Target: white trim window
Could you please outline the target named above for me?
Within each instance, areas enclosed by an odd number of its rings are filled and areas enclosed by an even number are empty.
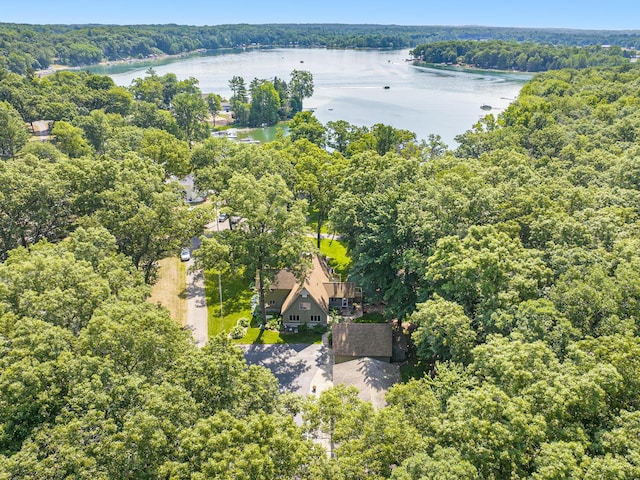
[[[300,320],[300,319],[299,315],[289,315],[289,321],[292,322],[299,322]]]
[[[319,315],[311,315],[310,317],[310,321],[313,322],[320,322],[321,320],[321,316]]]

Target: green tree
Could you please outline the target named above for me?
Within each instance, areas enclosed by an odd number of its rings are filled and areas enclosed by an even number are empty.
[[[120,302],[108,302],[94,312],[91,319],[81,333],[79,339],[79,347],[81,352],[98,357],[109,357],[116,368],[129,374],[138,374],[150,378],[158,378],[172,368],[172,364],[185,353],[187,346],[187,333],[179,328],[166,309],[147,303]]]
[[[416,311],[410,316],[410,321],[418,327],[411,336],[417,350],[416,354],[419,358],[432,362],[436,360],[441,361],[452,360],[461,363],[469,363],[471,350],[475,346],[476,333],[472,327],[471,319],[464,314],[464,310],[460,305],[445,300],[436,294],[433,299],[417,305]]]
[[[424,453],[417,453],[406,460],[397,468],[393,472],[390,478],[394,480],[476,480],[479,478],[477,470],[471,463],[463,458],[457,450],[450,448],[445,448],[436,446],[432,455]]]
[[[175,183],[164,184],[165,175],[164,168],[148,160],[139,158],[135,155],[128,155],[125,160],[114,165],[116,176],[111,187],[100,192],[101,205],[96,209],[93,218],[110,231],[116,238],[120,251],[131,258],[135,267],[143,271],[147,282],[152,284],[157,266],[157,261],[167,256],[175,255],[186,240],[200,231],[203,225],[200,221],[194,222],[187,210],[180,187]]]
[[[245,82],[243,77],[238,76],[234,76],[229,82],[229,87],[233,93],[231,98],[231,102],[238,101],[243,103],[247,103],[247,91]]]
[[[0,258],[4,258],[9,250],[21,246],[29,248],[32,244],[44,239],[54,241],[63,237],[72,223],[71,209],[72,193],[68,183],[60,173],[56,164],[41,160],[30,154],[6,161],[0,162]]]
[[[121,115],[124,117],[130,114],[133,107],[134,101],[133,94],[123,87],[113,86],[106,93],[106,98],[104,107],[105,113],[116,113]]]
[[[311,111],[297,112],[289,124],[290,139],[294,142],[301,139],[305,139],[321,147],[324,147],[325,135],[325,128],[313,114]]]
[[[152,128],[145,129],[140,146],[140,153],[153,160],[164,168],[167,177],[172,176],[183,177],[190,171],[190,151],[187,142],[180,140],[166,131]]]
[[[7,102],[0,101],[0,156],[12,157],[20,148],[26,144],[29,138],[29,134],[19,113]]]
[[[301,432],[290,417],[275,415],[254,414],[244,419],[235,418],[228,412],[223,411],[205,419],[200,420],[192,427],[183,431],[180,437],[180,442],[173,456],[176,460],[166,462],[160,470],[161,477],[190,480],[195,475],[204,478],[234,479],[239,478],[314,478],[317,474],[317,465],[322,463],[324,454],[319,446],[302,438]]]
[[[290,155],[294,158],[296,177],[294,194],[303,195],[308,199],[310,212],[315,216],[317,222],[316,229],[316,247],[320,249],[321,233],[322,229],[327,219],[329,211],[338,194],[338,188],[347,162],[339,155],[330,155],[324,150],[304,138],[293,143],[289,149]]]
[[[280,107],[280,98],[278,93],[275,89],[272,82],[263,80],[256,83],[252,82],[251,95],[252,100],[249,115],[249,125],[254,127],[266,125],[273,125],[277,123],[279,118],[278,114]]]
[[[85,138],[82,129],[62,120],[56,122],[54,127],[51,132],[55,137],[55,144],[61,151],[71,157],[78,157],[90,154],[92,150]]]
[[[207,103],[208,110],[212,117],[214,127],[215,125],[217,113],[221,111],[222,108],[220,95],[215,94],[211,93],[206,96],[205,99]]]
[[[303,100],[312,96],[314,91],[313,76],[310,71],[298,70],[293,70],[290,76],[289,89],[290,93],[291,109],[293,113],[302,112]]]
[[[275,275],[283,268],[302,275],[306,266],[303,255],[307,247],[303,234],[305,219],[306,202],[296,200],[280,175],[267,174],[257,179],[252,174],[236,174],[229,181],[228,189],[221,194],[221,198],[225,200],[229,213],[242,219],[238,228],[222,232],[221,234],[203,241],[203,259],[208,249],[219,250],[218,244],[225,244],[230,252],[229,264],[236,269],[244,269],[245,274],[251,278],[257,275],[262,322],[266,317],[265,292]],[[206,265],[208,269],[216,265]]]
[[[204,123],[208,111],[206,103],[200,93],[185,93],[177,93],[173,98],[172,105],[172,111],[181,132],[189,145],[195,140],[200,140],[208,136],[208,129]]]

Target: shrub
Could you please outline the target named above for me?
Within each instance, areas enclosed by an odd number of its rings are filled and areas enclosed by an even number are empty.
[[[319,334],[321,334],[325,332],[326,331],[326,327],[323,325],[314,325],[312,329],[313,332]]]
[[[280,329],[280,325],[281,323],[279,318],[275,318],[273,319],[269,319],[266,324],[265,328],[269,330],[277,331]]]
[[[238,339],[242,338],[245,334],[245,330],[242,326],[236,325],[231,331],[229,336],[233,339]]]
[[[249,326],[250,322],[246,317],[242,317],[238,319],[237,324],[238,326],[243,327],[245,328]]]
[[[298,326],[298,333],[307,333],[309,328],[308,325],[303,323]]]

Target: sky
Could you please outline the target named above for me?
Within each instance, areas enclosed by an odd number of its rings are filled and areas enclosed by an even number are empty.
[[[271,23],[325,23],[423,25],[470,25],[611,30],[640,29],[640,8],[636,0],[538,0],[525,2],[516,0],[397,0],[391,1],[373,0],[357,2],[341,0],[288,0],[284,1],[248,0],[239,1],[193,0],[189,1],[161,0],[60,0],[29,3],[13,0],[0,0],[0,22],[40,24],[153,24],[210,25],[248,23],[252,24]]]

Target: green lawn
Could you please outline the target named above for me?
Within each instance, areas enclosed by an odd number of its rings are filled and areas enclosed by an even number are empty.
[[[351,259],[347,254],[346,246],[340,240],[322,239],[321,242],[320,249],[321,253],[330,258],[329,265],[341,277],[343,281],[347,279],[351,265]]]
[[[244,317],[251,319],[250,301],[253,293],[248,284],[247,280],[240,275],[224,274],[220,277],[222,281],[223,313],[222,321],[220,318],[220,303],[217,273],[207,272],[205,278],[205,282],[206,296],[208,308],[208,326],[209,338],[221,333],[229,333],[231,329],[235,326],[238,319]]]
[[[227,335],[236,324],[238,319],[242,317],[252,319],[250,303],[253,292],[249,287],[246,279],[239,275],[225,274],[221,276],[223,295],[223,316],[221,321],[220,316],[218,280],[217,273],[207,272],[205,279],[205,285],[208,309],[208,324],[209,338],[222,333]],[[253,321],[253,326],[247,329],[247,334],[242,339],[232,340],[238,344],[282,344],[286,343],[293,344],[313,344],[320,343],[322,334],[309,332],[296,334],[281,333],[268,330],[260,330]]]
[[[307,221],[307,226],[309,229],[310,233],[316,234],[317,232],[317,212],[314,212],[309,215],[308,223]],[[327,234],[329,233],[326,220],[325,221],[321,228],[321,233]]]
[[[242,344],[320,344],[322,340],[322,334],[309,332],[305,333],[291,334],[293,333],[284,333],[256,328],[247,328],[247,334],[242,339],[233,340],[233,343]]]

